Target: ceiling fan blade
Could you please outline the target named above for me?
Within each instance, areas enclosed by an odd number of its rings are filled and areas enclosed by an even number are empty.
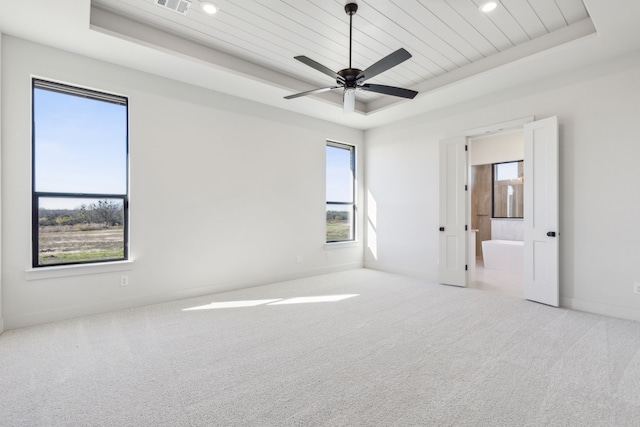
[[[320,88],[299,93],[283,97],[286,99],[291,99],[300,97],[308,95],[320,93],[328,91],[335,89],[342,88],[342,86],[334,86],[330,87]]]
[[[413,99],[418,93],[417,91],[401,88],[383,85],[371,84],[365,84],[357,87],[361,89],[367,91],[390,95],[404,98]]]
[[[347,114],[351,113],[355,111],[355,89],[351,88],[345,88],[343,96],[343,114]]]
[[[360,73],[356,78],[359,82],[363,82],[380,74],[412,57],[410,53],[403,48],[401,48],[375,63]]]
[[[323,65],[305,56],[296,56],[293,58],[333,78],[339,81],[344,82],[344,78],[338,74],[334,71]]]

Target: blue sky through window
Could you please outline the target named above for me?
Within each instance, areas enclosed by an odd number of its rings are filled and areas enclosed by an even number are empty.
[[[326,171],[327,175],[326,184],[326,200],[330,202],[353,202],[353,192],[351,162],[351,154],[350,150],[331,146],[326,146]]]
[[[54,192],[100,194],[127,194],[127,106],[38,88],[34,88],[35,192]],[[83,201],[68,199],[47,199],[47,206],[40,206],[51,209],[79,207]]]

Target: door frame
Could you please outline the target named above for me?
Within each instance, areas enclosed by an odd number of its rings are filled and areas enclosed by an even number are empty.
[[[466,139],[470,157],[472,148],[469,140],[473,138],[490,135],[512,130],[523,129],[525,125],[535,121],[535,116],[528,116],[520,118],[467,130],[461,133]],[[467,223],[471,225],[471,191],[467,191],[466,198],[466,203]],[[470,246],[469,238],[468,234],[465,240],[467,259],[468,264],[475,263],[475,259],[469,259],[472,250]],[[467,181],[469,181],[471,172],[471,165],[469,160],[467,163]],[[470,283],[469,273],[466,278],[465,287],[469,287]],[[473,267],[468,270],[475,272]],[[466,233],[472,233],[470,230]]]

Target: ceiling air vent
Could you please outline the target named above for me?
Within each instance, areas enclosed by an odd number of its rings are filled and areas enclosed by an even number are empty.
[[[191,0],[156,0],[156,4],[164,8],[169,9],[173,11],[185,16],[191,5]]]

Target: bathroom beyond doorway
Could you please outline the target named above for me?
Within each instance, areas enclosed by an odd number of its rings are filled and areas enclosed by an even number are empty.
[[[469,139],[470,145],[469,170],[471,230],[476,230],[475,247],[476,258],[475,279],[469,283],[471,287],[494,291],[519,297],[523,297],[523,258],[517,254],[522,252],[521,248],[508,248],[507,252],[517,255],[504,260],[500,258],[501,251],[486,254],[490,259],[486,261],[482,242],[500,243],[523,242],[524,232],[522,214],[522,194],[524,147],[524,135],[522,129],[517,129]],[[508,165],[515,172],[510,176],[500,177],[500,169],[507,169]]]

